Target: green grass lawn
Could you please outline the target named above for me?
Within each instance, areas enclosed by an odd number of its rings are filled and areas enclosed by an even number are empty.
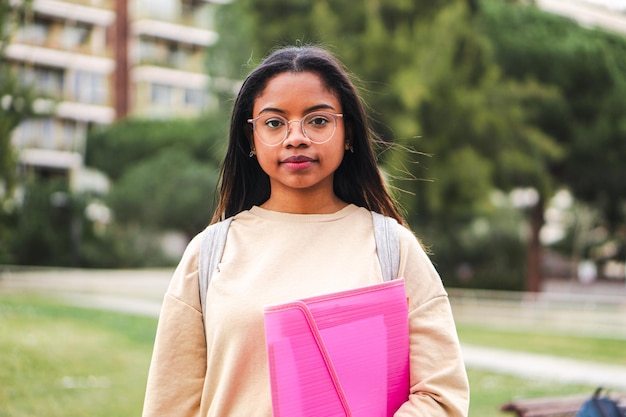
[[[626,365],[626,340],[587,337],[541,332],[535,333],[497,330],[461,324],[456,324],[461,343],[495,348],[571,358],[576,359]],[[506,375],[502,375],[469,369],[468,373],[471,387],[471,399],[470,416],[498,417],[513,416],[513,414],[498,411],[500,406],[515,399],[576,395],[590,395],[596,387],[565,384],[552,381],[522,379]]]
[[[470,417],[515,417],[512,413],[498,411],[501,406],[515,399],[524,399],[557,396],[582,395],[591,395],[596,387],[590,387],[557,383],[551,381],[522,379],[510,376],[468,369],[471,390]]]
[[[52,300],[32,296],[0,294],[0,417],[137,417],[141,415],[146,379],[157,321],[153,319],[62,305]],[[500,348],[625,364],[626,341],[608,340],[555,335],[497,331],[472,326],[458,325],[459,335],[463,343]],[[593,388],[524,379],[469,369],[469,375],[472,391],[470,417],[504,417],[512,415],[498,411],[501,405],[516,398],[528,398],[557,395],[590,394]]]
[[[0,417],[101,417],[140,417],[147,373],[157,321],[152,319],[86,309],[63,306],[44,299],[12,295],[0,295]]]

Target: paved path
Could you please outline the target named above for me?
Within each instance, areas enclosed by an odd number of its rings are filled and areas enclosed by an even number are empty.
[[[111,295],[87,294],[70,293],[64,292],[54,293],[53,296],[75,306],[91,308],[118,312],[142,316],[158,318],[161,307],[161,302],[151,300]]]
[[[162,298],[172,273],[170,270],[118,271],[37,271],[14,273],[0,273],[0,291],[45,291],[52,297],[56,297],[74,305],[116,311],[153,317],[158,317]],[[557,382],[596,386],[602,386],[620,391],[626,391],[626,366],[619,366],[568,359],[560,357],[508,351],[464,344],[462,348],[466,365],[470,368],[511,375],[525,378],[551,380]],[[463,309],[457,308],[456,314],[469,316],[458,317],[459,320],[478,320],[480,317],[471,317],[466,302]],[[524,322],[525,317],[509,312],[508,320]],[[520,308],[519,302],[515,301],[508,308]],[[545,307],[542,303],[542,320],[546,319]],[[500,299],[496,304],[499,308],[503,308],[504,302]],[[481,305],[489,313],[493,307]],[[527,300],[520,307],[529,308]],[[622,303],[617,302],[617,307],[622,308]],[[477,309],[473,314],[479,314],[481,310]]]
[[[600,386],[620,391],[626,391],[626,366],[616,366],[603,363],[576,360],[553,356],[510,351],[467,345],[463,345],[462,349],[466,366],[470,368],[511,375],[529,379],[539,379],[569,384],[576,384],[590,386]]]

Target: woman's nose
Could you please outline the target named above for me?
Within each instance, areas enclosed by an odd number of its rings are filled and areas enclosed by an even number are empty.
[[[287,136],[284,142],[284,146],[299,146],[302,144],[310,144],[310,139],[306,135],[303,128],[302,122],[299,120],[288,121],[288,129]]]

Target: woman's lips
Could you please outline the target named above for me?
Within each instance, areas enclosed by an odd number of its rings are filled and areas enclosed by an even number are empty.
[[[315,161],[315,160],[309,157],[303,156],[292,156],[281,161],[281,164],[289,169],[294,170],[302,170],[307,168],[311,166]]]

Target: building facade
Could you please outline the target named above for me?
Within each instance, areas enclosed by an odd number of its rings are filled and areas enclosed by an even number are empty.
[[[95,125],[105,125],[128,116],[164,118],[197,116],[211,106],[212,100],[208,92],[208,77],[205,70],[205,50],[218,39],[213,27],[213,14],[220,1],[178,0],[34,0],[19,29],[6,49],[6,58],[14,64],[22,81],[34,86],[41,97],[37,104],[43,110],[48,110],[49,117],[26,120],[15,131],[11,140],[18,151],[21,165],[28,169],[66,171],[70,176],[83,168],[87,132]]]

